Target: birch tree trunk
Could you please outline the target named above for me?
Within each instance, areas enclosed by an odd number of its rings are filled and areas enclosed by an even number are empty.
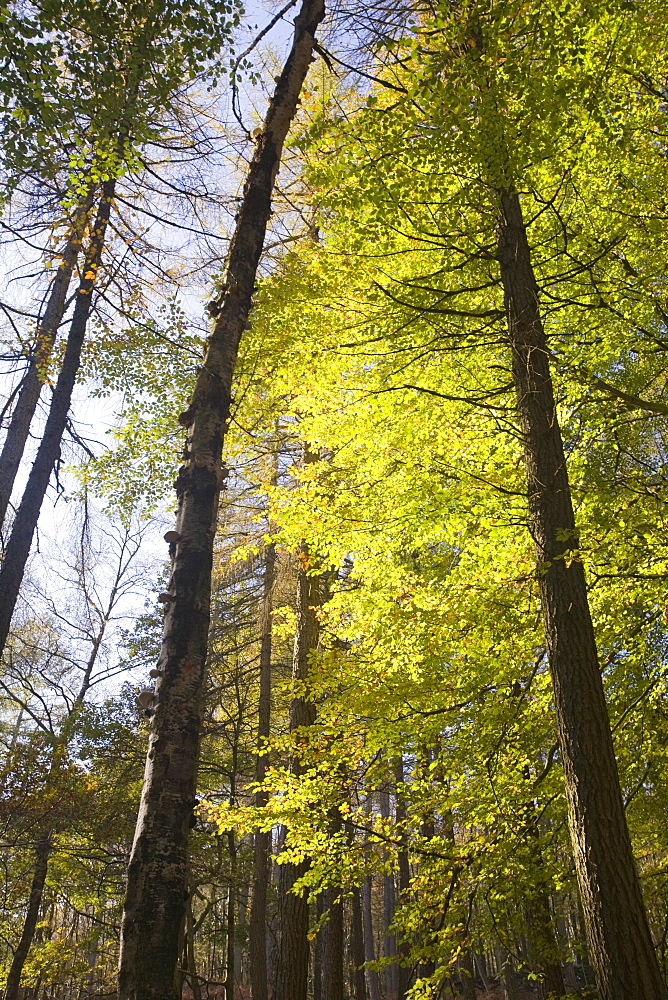
[[[324,0],[304,0],[296,22],[291,50],[277,83],[248,173],[221,294],[208,307],[216,320],[189,407],[180,420],[188,430],[183,463],[176,484],[178,498],[177,535],[169,583],[163,642],[158,664],[161,673],[157,685],[158,704],[152,722],[140,808],[129,865],[121,938],[118,1000],[164,1000],[173,996],[179,929],[183,919],[189,827],[196,787],[209,622],[213,547],[220,489],[223,483],[222,448],[230,410],[232,383],[240,339],[248,321],[256,275],[271,209],[271,197],[285,138],[296,112],[300,91],[312,58],[316,30],[324,15]]]
[[[501,193],[498,232],[498,257],[505,296],[519,424],[523,439],[527,474],[530,530],[534,539],[547,649],[549,653],[568,805],[570,833],[590,952],[601,1000],[665,1000],[666,994],[652,942],[628,832],[590,612],[583,565],[578,556],[578,540],[562,438],[558,424],[545,335],[539,308],[539,292],[530,257],[530,251],[519,196],[510,190]]]

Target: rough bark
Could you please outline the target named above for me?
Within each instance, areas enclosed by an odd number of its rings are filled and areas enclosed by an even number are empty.
[[[254,861],[251,908],[249,922],[249,955],[251,992],[252,1000],[268,1000],[268,979],[266,937],[267,933],[267,894],[269,875],[270,832],[254,831]],[[266,548],[263,582],[263,594],[260,621],[261,640],[259,672],[258,737],[255,778],[258,783],[264,780],[266,773],[265,743],[270,734],[271,708],[271,667],[272,645],[271,615],[276,556],[275,546],[271,545]],[[267,792],[258,792],[255,797],[255,806],[262,807],[267,803]]]
[[[292,891],[296,882],[308,869],[308,860],[297,864],[281,865],[281,884],[279,905],[281,914],[280,925],[281,931],[273,1000],[307,1000],[309,944],[308,936],[309,920],[308,900],[305,892],[296,893]],[[307,679],[310,653],[319,646],[319,623],[316,610],[322,603],[322,577],[307,575],[308,549],[302,546],[298,576],[295,641],[292,672],[293,680],[300,681]],[[299,696],[292,699],[290,710],[290,728],[295,746],[291,766],[294,775],[299,775],[303,770],[300,733],[315,722],[316,706],[305,697]]]
[[[75,305],[62,364],[53,394],[43,435],[12,528],[5,552],[0,577],[0,656],[4,650],[12,618],[41,509],[51,476],[58,460],[79,367],[97,273],[100,264],[115,185],[115,180],[109,180],[103,186],[102,195],[84,261],[83,273],[77,292]]]
[[[23,456],[30,428],[46,376],[46,367],[51,356],[58,330],[64,316],[67,293],[78,256],[81,249],[85,224],[94,198],[90,194],[79,205],[74,215],[71,234],[62,251],[59,265],[54,278],[43,314],[38,324],[33,352],[26,372],[20,386],[0,456],[0,531],[3,526],[20,463]]]
[[[5,1000],[17,1000],[21,976],[34,936],[41,906],[48,867],[48,859],[52,848],[50,830],[38,840],[35,849],[35,863],[29,898],[21,936],[12,960],[6,984],[4,996]]]
[[[601,1000],[665,1000],[666,994],[655,955],[628,834],[589,605],[583,565],[577,555],[578,541],[562,438],[558,424],[545,335],[539,308],[539,291],[531,263],[529,246],[519,198],[514,192],[502,192],[498,232],[498,257],[505,296],[519,424],[523,439],[527,475],[530,529],[536,546],[537,569],[547,647],[550,659],[569,814],[569,825],[590,953]]]
[[[216,319],[189,408],[180,419],[188,431],[183,463],[176,484],[178,499],[177,540],[173,556],[157,686],[158,702],[151,729],[140,809],[129,866],[121,938],[119,1000],[164,1000],[173,996],[179,927],[183,917],[189,823],[196,787],[209,620],[213,547],[220,490],[223,482],[222,447],[230,409],[232,382],[240,339],[248,321],[257,270],[271,208],[271,195],[287,132],[294,117],[302,85],[312,58],[315,32],[324,15],[324,0],[305,0],[296,19],[292,48],[278,81],[248,173],[236,227],[230,247],[225,281],[219,297],[209,307]]]

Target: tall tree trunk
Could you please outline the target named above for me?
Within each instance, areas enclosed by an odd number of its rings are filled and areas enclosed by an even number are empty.
[[[344,941],[343,908],[342,901],[339,897],[340,891],[338,887],[329,887],[324,891],[325,903],[326,922],[321,931],[322,941],[321,949],[322,973],[322,1000],[343,1000],[344,982]]]
[[[321,956],[322,960],[322,1000],[343,1000],[344,984],[344,931],[343,904],[339,887],[335,885],[327,888],[323,894],[326,920],[321,932],[322,942]],[[333,837],[342,830],[342,822],[340,810],[335,806],[329,812],[329,822],[328,833]]]
[[[387,959],[396,956],[396,936],[391,933],[390,929],[394,921],[396,902],[396,892],[394,872],[384,873],[383,880],[383,902],[384,920],[383,957]],[[387,996],[392,1000],[396,1000],[398,978],[396,961],[385,966],[385,988]],[[390,802],[389,791],[386,786],[379,793],[380,814],[383,819],[390,819]]]
[[[628,833],[589,606],[583,564],[577,556],[578,540],[561,433],[558,424],[546,342],[539,306],[539,292],[531,262],[528,241],[519,198],[515,192],[501,192],[498,238],[498,257],[505,296],[519,423],[523,438],[527,473],[530,528],[535,544],[545,632],[551,667],[568,806],[570,832],[579,887],[583,903],[590,954],[602,1000],[665,1000],[666,993],[653,947]]]
[[[353,971],[353,1000],[367,1000],[367,996],[364,966],[365,960],[361,890],[356,885],[351,892],[351,952]]]
[[[225,914],[225,1000],[234,1000],[234,982],[236,974],[234,940],[236,936],[237,882],[237,848],[234,831],[230,830],[227,836],[228,840],[230,861],[230,883],[227,888],[227,902]],[[230,801],[234,801],[233,795],[230,795]]]
[[[41,509],[51,476],[58,460],[79,367],[97,273],[100,264],[115,185],[114,179],[105,182],[88,249],[85,255],[83,273],[78,289],[64,357],[53,395],[43,435],[12,528],[0,573],[0,656],[4,650],[14,610]]]
[[[129,866],[121,938],[119,1000],[165,1000],[173,995],[179,928],[183,914],[189,825],[196,787],[209,623],[213,546],[223,473],[221,462],[223,441],[229,415],[232,384],[240,338],[247,325],[258,265],[271,209],[271,197],[285,138],[297,108],[300,91],[312,58],[316,30],[324,15],[324,0],[304,0],[296,21],[291,51],[277,83],[247,176],[237,224],[229,252],[226,277],[221,294],[209,307],[216,320],[188,411],[180,419],[188,431],[183,465],[177,480],[178,509],[176,545],[172,565],[157,688],[159,701],[152,722],[141,802]]]
[[[82,242],[85,225],[93,200],[92,195],[88,195],[75,210],[70,236],[60,256],[60,264],[53,280],[44,312],[38,324],[34,346],[28,368],[22,380],[0,456],[0,531],[3,526],[16,477],[25,448],[31,424],[46,376],[46,370],[64,313],[67,293]]]
[[[42,902],[48,867],[48,859],[52,848],[50,831],[46,831],[35,846],[35,863],[29,898],[21,936],[12,960],[5,989],[4,1000],[17,1000],[21,976],[34,936]]]
[[[235,949],[234,964],[236,980],[241,985],[245,985],[246,978],[246,965],[244,958],[246,951],[243,940],[247,937],[247,919],[249,896],[249,883],[244,879],[238,887],[237,914],[236,922],[237,930],[235,937]]]
[[[375,948],[375,941],[373,924],[372,901],[372,880],[369,874],[365,879],[362,888],[362,907],[364,942],[364,953],[365,963],[371,963],[376,961]],[[378,972],[374,969],[366,969],[366,978],[369,994],[369,1000],[380,1000],[380,993]]]
[[[322,939],[320,934],[316,934],[313,943],[313,1000],[323,1000],[322,981]],[[323,892],[317,894],[315,901],[315,915],[319,926],[323,913]]]
[[[401,846],[398,852],[399,898],[400,903],[403,898],[408,900],[411,882],[406,829],[406,821],[407,817],[404,794],[404,770],[403,759],[400,755],[395,761],[394,765],[396,808],[396,824]],[[410,946],[407,940],[403,939],[398,942],[397,951],[399,958],[404,961],[397,966],[397,990],[398,1000],[404,1000],[411,984],[411,970],[407,963],[410,950]]]
[[[249,956],[251,995],[253,1000],[268,1000],[267,938],[267,895],[269,875],[270,832],[254,831],[254,861],[251,908],[249,922]],[[271,709],[272,597],[275,573],[276,552],[273,544],[266,547],[263,581],[263,593],[260,620],[261,640],[259,674],[258,736],[255,778],[258,783],[264,780],[266,773],[265,743],[270,734]],[[255,797],[255,805],[259,807],[266,805],[268,795],[260,790]]]
[[[308,899],[305,892],[292,892],[295,882],[309,869],[307,860],[298,864],[281,865],[280,914],[280,938],[274,995],[272,1000],[307,1000],[309,943],[308,937],[309,919]],[[306,546],[302,546],[298,576],[296,626],[292,676],[297,682],[307,679],[310,653],[317,648],[319,640],[319,624],[317,612],[323,601],[323,578],[307,574],[308,552]],[[290,711],[290,728],[293,738],[292,772],[297,775],[303,772],[300,732],[314,723],[316,715],[316,706],[302,695],[292,699]]]

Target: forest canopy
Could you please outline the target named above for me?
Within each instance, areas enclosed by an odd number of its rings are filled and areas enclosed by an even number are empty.
[[[439,1000],[443,998],[666,1000],[668,979],[668,694],[666,613],[668,466],[668,18],[663,4],[630,0],[404,0],[397,4],[310,0],[243,6],[240,0],[119,0],[103,3],[0,3],[0,199],[2,386],[0,417],[0,688],[2,893],[0,951],[5,1000]]]

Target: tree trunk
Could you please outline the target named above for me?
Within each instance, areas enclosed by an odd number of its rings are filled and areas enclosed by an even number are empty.
[[[404,795],[404,771],[403,758],[400,756],[396,758],[394,766],[396,806],[396,825],[401,845],[398,852],[399,898],[400,904],[403,898],[408,900],[411,882],[406,830],[406,809]],[[407,965],[410,952],[410,946],[407,940],[401,939],[397,945],[397,954],[401,961],[397,967],[397,990],[398,1000],[404,1000],[411,985],[411,968]]]
[[[549,653],[564,770],[571,839],[590,952],[601,1000],[665,1000],[666,994],[653,947],[628,833],[588,601],[583,565],[578,556],[578,541],[561,433],[557,419],[546,340],[539,310],[538,291],[518,195],[502,191],[498,232],[498,257],[505,296],[519,423],[523,438],[527,473],[530,528],[535,543],[546,643]]]
[[[490,986],[488,981],[487,962],[484,954],[473,952],[474,965],[483,984],[483,988],[485,992],[489,992]]]
[[[313,1000],[322,1000],[322,938],[320,934],[316,934],[313,943]],[[315,901],[315,912],[316,920],[319,926],[323,913],[323,892],[317,894]]]
[[[188,411],[180,417],[188,432],[183,464],[176,483],[178,499],[177,540],[172,565],[157,688],[158,702],[150,735],[142,797],[129,866],[121,938],[119,1000],[166,1000],[174,995],[174,976],[177,960],[178,930],[183,915],[189,822],[196,788],[210,608],[211,576],[219,494],[223,481],[222,446],[230,409],[232,382],[240,339],[248,321],[256,274],[271,208],[271,196],[285,138],[297,108],[300,91],[312,58],[315,32],[324,15],[324,0],[304,0],[296,22],[292,48],[276,86],[247,176],[236,228],[230,247],[226,278],[221,294],[209,307],[216,320]]]
[[[461,985],[461,992],[462,1000],[476,1000],[477,993],[476,992],[474,966],[470,947],[467,947],[460,956],[459,965]]]
[[[343,1000],[344,980],[344,944],[343,905],[341,899],[337,898],[340,892],[339,887],[329,887],[324,891],[326,920],[321,932],[322,941],[321,950],[322,972],[322,1000]]]
[[[353,994],[354,1000],[367,1000],[367,996],[364,967],[365,959],[361,892],[359,887],[355,886],[352,891],[351,898],[352,913],[351,918],[351,953],[353,969]]]
[[[48,859],[52,848],[50,830],[38,840],[35,849],[35,864],[28,903],[21,936],[12,960],[5,989],[4,1000],[17,1000],[21,976],[34,936],[42,902],[48,867]]]
[[[362,888],[362,908],[364,943],[364,953],[365,963],[375,962],[376,958],[375,951],[375,941],[373,924],[372,901],[372,879],[370,875],[365,878]],[[378,972],[374,969],[366,969],[366,979],[369,995],[369,1000],[380,1000],[380,994]]]
[[[44,313],[38,324],[34,347],[28,368],[22,380],[0,456],[0,531],[3,527],[15,481],[46,374],[46,370],[64,313],[67,293],[77,258],[81,248],[85,224],[93,199],[90,194],[76,209],[73,220],[71,234],[60,256],[60,264],[53,280]]]
[[[236,898],[235,885],[233,880],[228,887],[228,895],[226,907],[226,962],[225,985],[225,1000],[234,1000],[235,968],[235,958]],[[234,864],[232,868],[234,873]]]
[[[383,875],[383,901],[385,932],[383,942],[383,958],[390,958],[396,956],[396,937],[389,931],[394,921],[396,901],[396,891],[393,871]],[[396,1000],[398,979],[396,961],[385,967],[385,983],[386,993],[390,1000]],[[381,818],[390,819],[390,808],[389,791],[385,788],[380,791],[379,798]]]
[[[244,939],[248,936],[247,925],[247,919],[249,895],[249,884],[244,879],[238,887],[237,915],[236,924],[234,968],[237,982],[241,985],[246,985],[246,964],[243,959],[247,951],[244,947]]]
[[[192,906],[192,894],[189,894],[186,909],[185,938],[186,966],[188,970],[191,988],[193,995],[193,1000],[201,1000],[201,993],[195,953],[195,933],[194,918]]]
[[[267,894],[269,875],[270,832],[254,831],[254,860],[252,898],[249,922],[249,955],[251,994],[253,1000],[268,1000],[267,938]],[[258,736],[255,778],[258,783],[264,780],[266,773],[265,743],[270,734],[271,708],[271,668],[272,646],[271,616],[276,554],[274,545],[269,545],[266,550],[263,583],[263,594],[260,625],[261,637],[259,676]],[[255,806],[262,807],[267,803],[267,794],[259,791],[255,797]]]
[[[115,185],[115,180],[105,182],[88,249],[85,256],[83,274],[78,288],[75,306],[62,365],[53,394],[44,432],[12,528],[0,573],[0,656],[4,650],[14,610],[41,509],[51,476],[58,460],[79,367],[97,273],[100,264]]]
[[[298,864],[281,865],[280,914],[280,938],[276,976],[276,986],[272,1000],[306,1000],[308,982],[309,942],[308,938],[309,920],[308,898],[305,892],[296,893],[291,891],[297,880],[308,870],[309,862],[305,861]],[[307,575],[308,549],[302,545],[297,589],[296,626],[292,676],[295,681],[305,680],[308,675],[310,653],[317,648],[319,640],[319,625],[317,610],[322,603],[323,577]],[[290,728],[293,738],[292,772],[296,775],[303,773],[304,767],[302,758],[301,731],[313,724],[316,716],[315,704],[302,696],[293,697],[290,709]]]
[[[511,955],[502,946],[497,945],[495,949],[497,962],[504,1000],[518,1000],[514,969]]]

